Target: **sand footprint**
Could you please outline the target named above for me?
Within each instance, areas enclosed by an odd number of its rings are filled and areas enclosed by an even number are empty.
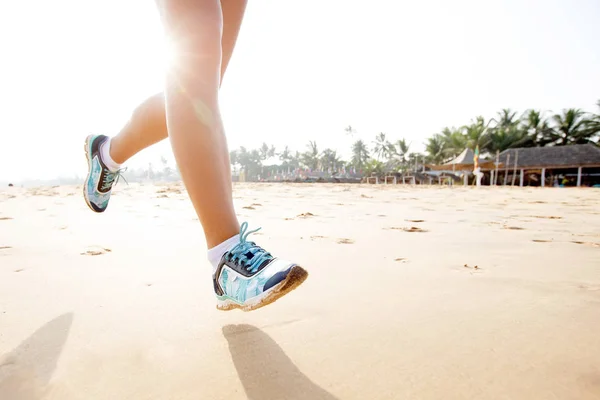
[[[166,189],[161,189],[156,192],[157,193],[159,194],[163,193],[170,193],[181,194],[181,190],[177,188],[164,188]]]
[[[580,289],[592,291],[600,291],[600,285],[596,285],[588,286],[590,285],[585,285],[581,284],[583,285],[578,285],[579,290]]]
[[[313,213],[309,212],[304,212],[306,213],[302,213],[296,216],[299,218],[307,218],[315,216]]]
[[[105,254],[111,252],[112,250],[110,249],[98,246],[91,246],[84,252],[79,254],[84,255],[95,256]]]
[[[11,220],[14,218],[10,217],[0,217],[0,221],[3,220]]]
[[[422,232],[428,232],[428,230],[422,228],[416,227],[412,226],[414,227],[391,227],[386,229],[397,230],[401,230],[405,232],[413,233]]]
[[[339,244],[354,244],[354,240],[346,238],[341,238],[337,240],[338,245]]]
[[[467,264],[464,264],[463,266],[463,270],[467,269],[470,274],[477,274],[482,272],[481,268],[477,265],[473,266],[472,267]]]
[[[571,243],[582,245],[585,245],[595,247],[600,247],[600,243],[589,242],[583,241],[571,241]]]

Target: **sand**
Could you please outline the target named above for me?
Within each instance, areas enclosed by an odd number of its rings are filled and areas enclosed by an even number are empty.
[[[106,214],[94,214],[85,206],[80,186],[32,189],[4,188],[0,190],[0,400],[33,399],[312,399],[600,399],[600,191],[593,189],[515,188],[436,188],[396,186],[249,184],[235,184],[235,201],[241,219],[263,229],[253,238],[276,254],[298,261],[310,271],[309,278],[300,288],[273,304],[252,313],[216,311],[201,228],[181,185],[119,184]]]

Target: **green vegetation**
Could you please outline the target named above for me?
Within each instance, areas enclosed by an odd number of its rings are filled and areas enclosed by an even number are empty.
[[[511,109],[503,109],[488,121],[482,116],[477,116],[469,124],[459,127],[446,127],[425,140],[425,154],[410,152],[411,144],[404,139],[390,140],[387,134],[383,132],[377,133],[372,143],[368,143],[363,140],[353,140],[356,130],[350,125],[344,129],[348,137],[352,139],[350,160],[341,159],[334,149],[325,149],[320,151],[316,141],[310,141],[304,152],[293,152],[287,147],[280,152],[265,143],[257,150],[248,150],[244,146],[231,152],[231,163],[242,167],[246,172],[248,179],[254,179],[259,175],[264,177],[277,171],[293,171],[299,168],[306,170],[336,173],[342,170],[354,171],[364,174],[381,174],[385,171],[403,172],[420,163],[442,163],[447,162],[467,148],[475,149],[478,145],[482,154],[494,154],[510,148],[542,146],[558,146],[591,143],[599,144],[600,136],[600,100],[597,113],[586,112],[580,109],[567,109],[555,114],[540,110],[530,109],[521,114]],[[278,165],[264,166],[264,160],[276,156],[281,160]]]

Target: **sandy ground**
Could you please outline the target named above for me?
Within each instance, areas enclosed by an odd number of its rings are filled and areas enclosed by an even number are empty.
[[[138,399],[328,399],[600,399],[600,190],[591,189],[520,189],[413,188],[398,186],[236,184],[235,199],[241,219],[264,229],[253,237],[274,253],[294,260],[308,268],[310,277],[299,289],[264,309],[249,313],[216,311],[201,228],[181,185],[119,185],[106,214],[93,214],[84,203],[80,187],[28,189],[4,188],[0,191],[0,399]]]

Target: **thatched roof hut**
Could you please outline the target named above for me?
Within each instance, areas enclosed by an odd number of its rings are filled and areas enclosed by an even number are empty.
[[[593,169],[600,168],[600,147],[590,143],[581,145],[553,146],[526,148],[518,148],[506,150],[499,155],[500,162],[507,171],[513,170],[519,170],[520,174],[520,185],[523,186],[523,176],[527,173],[536,173],[541,175],[540,184],[545,187],[546,175],[546,170],[551,170],[553,174],[557,172],[572,169],[577,169],[576,180],[576,185],[581,186],[584,167],[593,174],[588,174],[590,179],[599,174],[595,173]]]
[[[498,156],[501,164],[508,163],[510,168],[517,161],[517,168],[536,169],[559,169],[586,167],[600,167],[600,148],[592,144],[585,144],[581,145],[555,146],[507,149]]]

